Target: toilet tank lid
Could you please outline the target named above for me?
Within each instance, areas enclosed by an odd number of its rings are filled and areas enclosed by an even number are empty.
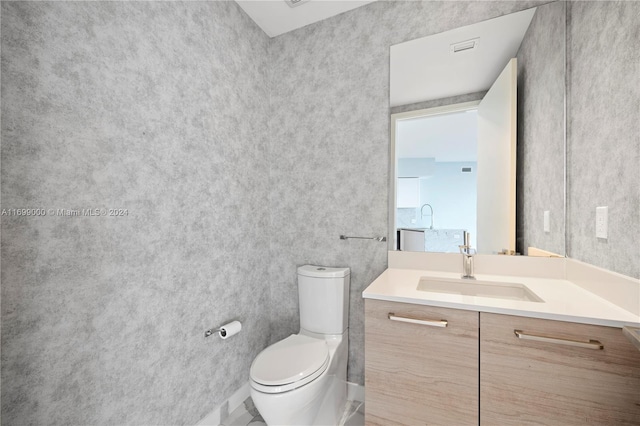
[[[350,274],[350,268],[334,268],[321,266],[309,265],[305,265],[298,267],[298,275],[306,276],[310,277],[329,278],[344,277]]]

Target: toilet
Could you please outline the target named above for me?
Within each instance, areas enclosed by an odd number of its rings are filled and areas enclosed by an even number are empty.
[[[300,319],[300,331],[264,349],[253,361],[250,372],[250,393],[256,407],[268,426],[295,425],[339,425],[346,403],[346,376],[348,352],[348,320],[350,273],[349,268],[334,268],[306,265],[297,269]]]

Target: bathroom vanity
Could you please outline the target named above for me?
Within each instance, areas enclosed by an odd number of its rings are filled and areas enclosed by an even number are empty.
[[[427,269],[411,269],[390,260],[390,267],[362,293],[365,300],[365,357],[366,425],[455,424],[459,425],[534,424],[640,424],[640,352],[621,331],[623,326],[639,326],[640,315],[593,293],[567,277],[569,259],[508,258],[492,260],[491,268],[480,266],[476,278],[485,289],[472,293],[473,281],[459,281],[459,272],[453,272],[454,264],[447,270],[446,262],[459,260],[459,256],[444,257],[440,255],[435,263],[428,260],[424,264],[438,265]],[[611,293],[628,291],[627,298],[639,299],[638,281],[611,275]],[[492,274],[483,273],[492,268]]]

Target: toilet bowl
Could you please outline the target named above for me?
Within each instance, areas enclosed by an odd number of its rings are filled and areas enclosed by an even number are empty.
[[[349,268],[327,268],[308,265],[298,268],[298,279],[301,328],[299,334],[294,334],[266,348],[253,361],[250,372],[250,393],[256,407],[268,425],[338,425],[346,404],[346,376],[348,352],[348,333],[347,324],[348,314]]]

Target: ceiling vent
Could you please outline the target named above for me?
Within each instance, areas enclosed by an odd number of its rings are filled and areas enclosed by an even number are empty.
[[[291,7],[295,7],[300,5],[310,0],[285,0],[286,3]]]
[[[456,43],[450,45],[450,53],[454,54],[457,53],[465,52],[477,49],[479,42],[479,38],[473,39]],[[306,0],[301,0],[304,1]]]
[[[472,172],[472,168],[470,167],[462,167],[461,170],[462,173],[470,173]]]

